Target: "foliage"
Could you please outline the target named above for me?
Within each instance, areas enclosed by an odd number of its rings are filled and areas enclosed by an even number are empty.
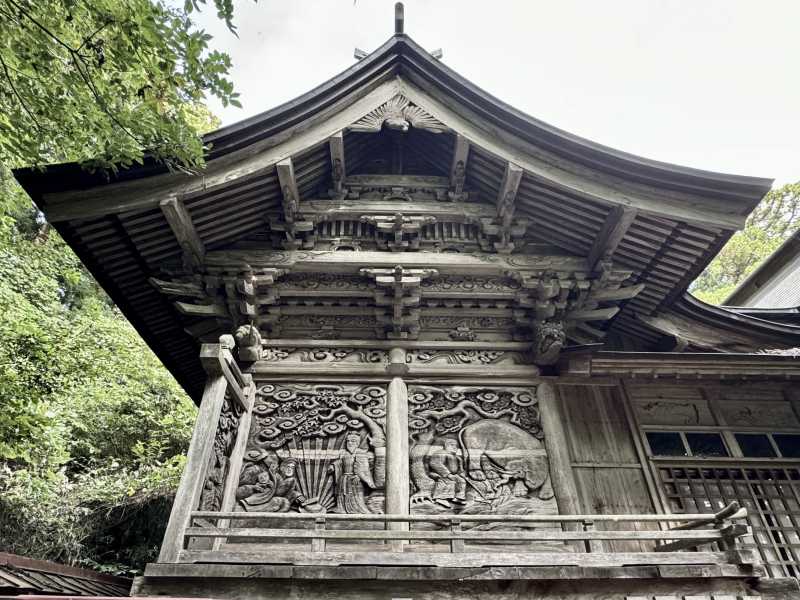
[[[189,14],[206,0],[189,0],[182,9],[164,0],[0,0],[0,163],[33,165],[70,160],[88,161],[89,165],[115,169],[142,161],[145,152],[172,167],[193,170],[203,164],[203,147],[196,130],[192,108],[201,104],[207,93],[216,96],[225,104],[240,105],[227,75],[231,64],[228,55],[208,48],[211,36],[193,25]],[[214,0],[219,15],[232,28],[232,0]]]
[[[6,167],[78,160],[88,168],[118,169],[143,160],[145,154],[174,168],[193,170],[203,165],[201,134],[219,126],[219,121],[201,102],[207,93],[238,106],[227,72],[231,63],[226,55],[209,49],[210,36],[194,27],[189,15],[206,1],[190,0],[182,6],[171,0],[0,0],[0,550],[117,572],[135,571],[155,558],[184,461],[195,410],[192,403],[86,271],[83,265],[17,186]],[[232,0],[213,0],[219,17],[232,29]]]
[[[800,228],[800,182],[774,189],[769,192],[748,218],[744,229],[735,233],[717,256],[695,281],[690,289],[695,296],[704,301],[713,304],[720,304],[732,293],[734,289],[792,234]]]
[[[0,548],[42,558],[127,569],[153,559],[164,523],[142,518],[153,526],[129,531],[118,524],[157,507],[158,518],[166,519],[170,496],[177,485],[191,432],[195,407],[89,275],[57,233],[45,231],[27,197],[4,172],[0,181],[2,212],[0,219]],[[147,537],[120,545],[113,538],[124,533]]]

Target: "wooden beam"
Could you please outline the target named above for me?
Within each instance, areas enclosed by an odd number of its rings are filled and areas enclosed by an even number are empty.
[[[617,305],[612,307],[590,310],[580,310],[568,313],[567,318],[568,320],[577,321],[603,321],[608,320],[614,317],[620,309]]]
[[[419,105],[454,131],[469,138],[473,144],[502,159],[513,160],[539,181],[546,181],[564,193],[576,194],[605,205],[627,205],[648,213],[707,226],[737,229],[744,227],[746,212],[739,203],[709,198],[700,203],[697,195],[651,186],[620,184],[605,177],[590,178],[542,160],[534,145],[519,138],[510,132],[493,128],[476,114],[455,107],[425,91],[420,82],[391,79],[353,102],[353,96],[346,96],[308,120],[300,121],[269,138],[226,155],[225,160],[211,160],[202,174],[188,176],[183,173],[173,172],[80,190],[72,190],[41,194],[49,222],[89,218],[108,214],[149,209],[173,194],[182,195],[208,193],[229,187],[231,181],[264,171],[283,159],[328,140],[331,136],[399,94]]]
[[[333,190],[335,194],[341,194],[343,191],[343,185],[346,174],[346,168],[344,146],[343,132],[340,131],[330,137],[329,141]]]
[[[614,252],[632,224],[638,212],[636,209],[624,206],[615,206],[608,214],[604,223],[593,244],[588,256],[588,262],[592,270],[596,269],[599,262],[605,257],[610,257]]]
[[[456,135],[455,145],[451,167],[450,184],[450,192],[451,200],[459,200],[463,198],[467,164],[470,147],[469,142],[464,136]]]
[[[590,296],[593,301],[602,302],[627,300],[635,297],[645,289],[645,284],[641,283],[624,287],[620,287],[616,289],[605,289],[594,293]]]
[[[282,194],[282,199],[284,214],[284,218],[287,223],[292,223],[299,207],[299,200],[300,198],[295,176],[292,159],[287,158],[277,163],[276,167]]]
[[[283,130],[277,135],[226,156],[223,161],[211,160],[201,174],[189,176],[181,172],[171,172],[140,179],[98,186],[85,190],[73,190],[43,194],[42,199],[46,206],[45,212],[50,222],[89,218],[95,216],[147,209],[158,205],[161,200],[173,196],[208,193],[228,188],[231,181],[258,173],[275,165],[282,160],[327,140],[333,135],[371,111],[383,105],[401,92],[401,83],[393,78],[354,102],[351,96],[347,96],[313,117]]]
[[[453,131],[470,139],[473,145],[501,159],[512,161],[524,168],[531,178],[549,183],[560,191],[580,196],[607,205],[625,205],[653,214],[673,219],[729,229],[742,229],[747,215],[739,203],[733,204],[725,199],[707,199],[701,202],[697,195],[652,186],[622,184],[598,173],[591,177],[577,170],[571,171],[561,166],[542,160],[540,152],[535,146],[519,138],[511,131],[494,127],[479,115],[454,104],[448,99],[434,94],[421,78],[412,77],[403,87],[402,94],[416,105],[425,107],[427,111]]]
[[[184,253],[189,255],[193,262],[201,265],[205,257],[205,247],[182,201],[175,196],[162,200],[159,204],[160,208],[171,229]]]
[[[505,171],[496,202],[498,215],[505,225],[506,221],[510,225],[513,214],[516,197],[523,173],[523,169],[512,162],[507,162]]]

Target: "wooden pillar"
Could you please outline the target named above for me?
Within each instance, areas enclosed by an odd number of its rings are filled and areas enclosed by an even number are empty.
[[[224,401],[227,383],[221,369],[217,372],[209,372],[188,452],[187,460],[175,498],[161,548],[158,561],[162,563],[171,563],[178,562],[178,556],[183,547],[184,530],[190,525],[191,512],[197,509],[207,473],[207,469],[213,450],[213,445],[219,418]]]
[[[391,348],[390,353],[390,363],[386,369],[392,377],[388,387],[386,413],[386,464],[385,509],[386,514],[409,514],[409,499],[410,491],[409,468],[408,400],[408,391],[406,383],[401,376],[407,372],[406,351],[401,348]],[[389,530],[408,530],[408,523],[389,523]],[[392,542],[393,551],[402,551],[403,542]]]
[[[539,403],[541,425],[545,436],[545,444],[550,464],[550,470],[551,482],[560,514],[582,514],[582,509],[573,473],[567,436],[565,431],[563,413],[561,405],[562,399],[556,392],[554,385],[549,382],[544,382],[537,387],[537,396]],[[564,524],[566,530],[581,530],[581,524]],[[583,550],[578,543],[572,543],[573,551],[579,552]],[[593,547],[591,551],[603,551],[598,547]]]
[[[537,396],[539,404],[541,423],[545,437],[545,444],[550,464],[550,473],[552,486],[555,494],[560,514],[581,514],[581,508],[576,486],[572,471],[568,443],[564,427],[560,399],[556,394],[553,384],[545,382],[539,385],[537,389]]]

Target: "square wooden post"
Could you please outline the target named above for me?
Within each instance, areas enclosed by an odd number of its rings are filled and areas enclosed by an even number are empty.
[[[223,406],[227,387],[227,382],[221,370],[219,359],[221,348],[219,344],[204,344],[200,354],[208,376],[190,444],[186,463],[172,508],[158,560],[162,563],[171,563],[178,562],[179,554],[184,547],[184,532],[190,523],[191,512],[197,509],[204,485],[220,414]]]

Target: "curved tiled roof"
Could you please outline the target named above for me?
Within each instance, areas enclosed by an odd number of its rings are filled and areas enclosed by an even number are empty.
[[[531,237],[570,254],[591,257],[604,237],[611,236],[622,214],[629,218],[610,257],[646,288],[626,304],[611,326],[621,333],[638,338],[644,346],[657,344],[662,336],[637,317],[654,314],[682,298],[682,294],[769,189],[772,180],[715,173],[645,159],[580,138],[526,115],[498,100],[436,60],[406,35],[399,34],[345,71],[307,93],[276,108],[208,134],[204,139],[210,146],[206,172],[196,177],[170,172],[151,161],[109,176],[89,173],[74,164],[51,166],[46,170],[20,169],[15,176],[169,369],[194,398],[200,399],[204,377],[197,355],[199,350],[173,306],[149,285],[148,277],[182,252],[159,207],[159,198],[180,197],[204,245],[217,250],[257,234],[267,227],[269,213],[281,210],[281,193],[275,166],[282,157],[291,156],[301,198],[307,198],[330,184],[330,158],[323,134],[329,123],[397,88],[429,101],[435,116],[455,133],[471,140],[466,183],[487,199],[497,195],[508,157],[514,157],[523,169],[517,200],[517,214],[531,219]],[[409,145],[433,175],[449,174],[454,148],[453,135],[421,134],[409,137]],[[345,130],[344,143],[349,172],[357,173],[380,148],[378,136]]]

